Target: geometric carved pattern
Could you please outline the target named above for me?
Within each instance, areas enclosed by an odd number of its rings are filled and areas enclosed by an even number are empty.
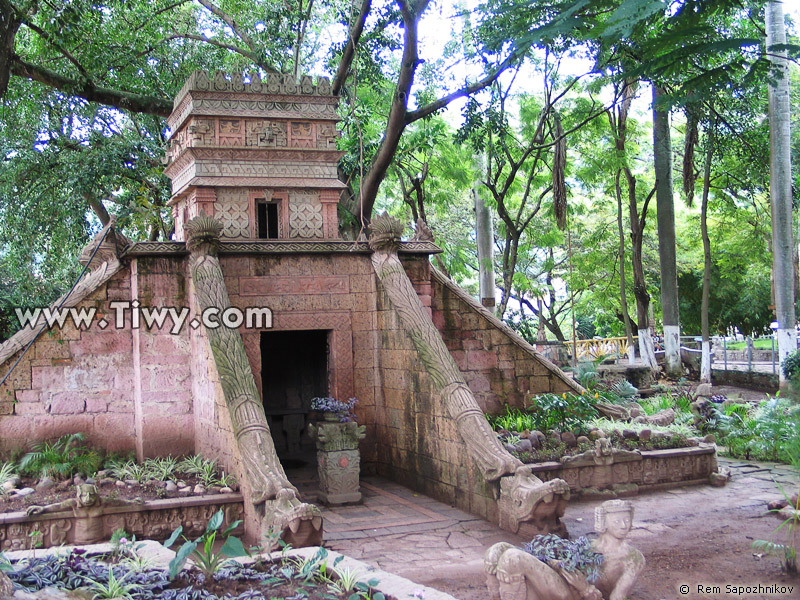
[[[324,237],[323,226],[322,207],[319,201],[317,194],[309,193],[302,193],[292,192],[290,196],[289,212],[290,238],[312,239]]]
[[[330,95],[330,82],[328,78],[318,77],[316,83],[308,76],[303,77],[300,85],[298,86],[295,77],[291,75],[268,74],[266,80],[262,80],[257,74],[249,76],[250,81],[246,82],[241,73],[226,74],[218,71],[211,76],[205,71],[195,71],[190,77],[177,96],[181,97],[191,90],[204,91],[250,93],[264,93],[286,95],[313,95],[326,96]]]
[[[325,122],[317,124],[317,148],[322,149],[336,149],[336,141],[338,137],[337,129],[333,123]]]
[[[315,147],[314,126],[309,122],[295,122],[291,122],[291,147],[296,148],[311,148]]]
[[[223,225],[221,236],[227,238],[250,238],[248,203],[248,193],[246,189],[240,188],[217,188],[217,200],[215,204],[215,216]]]
[[[357,242],[338,240],[312,241],[235,241],[221,240],[219,251],[222,254],[348,254],[371,254],[367,242]],[[122,256],[169,255],[179,255],[188,253],[184,242],[171,241],[167,242],[135,242],[128,247]],[[403,254],[437,254],[443,251],[433,242],[403,242],[398,253]]]

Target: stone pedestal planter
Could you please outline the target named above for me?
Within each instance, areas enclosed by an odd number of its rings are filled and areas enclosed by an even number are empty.
[[[320,501],[327,504],[338,504],[358,502],[362,499],[359,488],[360,456],[358,447],[359,441],[365,437],[365,426],[361,426],[354,422],[325,422],[310,425],[309,432],[316,443],[318,472],[320,483]]]

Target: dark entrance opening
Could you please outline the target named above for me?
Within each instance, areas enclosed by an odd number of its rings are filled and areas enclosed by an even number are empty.
[[[316,454],[315,445],[308,435],[310,404],[312,397],[328,396],[328,331],[313,330],[309,331],[276,331],[262,332],[260,341],[262,374],[263,404],[278,455],[285,469],[314,467]]]

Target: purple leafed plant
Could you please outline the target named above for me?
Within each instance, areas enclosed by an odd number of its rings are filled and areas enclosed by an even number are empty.
[[[332,397],[316,397],[311,400],[311,410],[326,413],[332,413],[338,415],[341,422],[347,422],[357,420],[353,410],[354,407],[357,402],[357,398],[351,398],[347,401],[339,401]]]

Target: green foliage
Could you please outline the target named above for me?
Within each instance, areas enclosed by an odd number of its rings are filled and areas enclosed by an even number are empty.
[[[609,391],[623,399],[627,400],[631,399],[637,395],[639,390],[628,381],[626,380],[620,380],[611,386]]]
[[[532,398],[528,410],[538,425],[537,429],[543,432],[552,429],[557,429],[561,431],[587,432],[586,422],[599,416],[588,394],[577,394],[569,392],[560,394],[552,393],[538,395]]]
[[[129,600],[133,597],[130,595],[140,587],[134,583],[126,583],[125,581],[127,574],[117,579],[113,569],[108,569],[108,577],[106,582],[92,580],[87,578],[87,583],[89,583],[89,591],[94,593],[93,600],[104,599],[124,599]]]
[[[184,565],[187,559],[191,557],[196,567],[209,577],[225,566],[231,563],[233,557],[249,555],[240,539],[230,534],[241,524],[242,520],[237,520],[220,533],[219,531],[224,521],[224,514],[222,508],[211,517],[204,533],[194,541],[182,536],[183,527],[179,526],[164,543],[165,547],[170,548],[181,536],[185,541],[170,563],[169,568],[170,578],[175,578]],[[224,541],[222,547],[218,550],[214,549],[218,533]]]
[[[719,435],[719,443],[727,447],[727,452],[732,456],[746,459],[791,462],[800,434],[800,419],[797,406],[784,399],[773,398],[762,402],[757,408],[749,410],[738,407],[745,405],[734,405],[715,410],[713,418],[710,422],[710,429]]]
[[[170,456],[166,457],[159,457],[145,460],[145,470],[155,479],[161,481],[166,481],[174,478],[178,471],[178,462],[176,458]]]
[[[790,380],[793,380],[800,370],[800,348],[788,354],[781,365],[782,370],[786,378]]]
[[[14,463],[10,462],[4,462],[0,464],[0,493],[3,493],[2,487],[6,482],[10,480],[15,473],[16,469]]]
[[[19,462],[19,469],[23,473],[42,477],[46,476],[67,478],[79,473],[89,476],[94,475],[102,463],[102,457],[99,452],[89,446],[83,433],[66,434],[54,441],[48,441],[34,444],[31,452],[24,455]]]
[[[7,557],[0,551],[0,572],[10,572],[14,570],[13,567]]]
[[[567,431],[586,432],[586,421],[597,417],[598,413],[593,405],[591,395],[583,394],[578,395],[570,392],[562,394],[543,394],[532,398],[526,410],[506,406],[504,415],[486,415],[493,428],[519,432],[527,430],[537,430],[543,432],[553,429]]]
[[[490,424],[495,430],[504,429],[510,432],[522,432],[526,430],[536,430],[538,422],[533,415],[518,408],[512,408],[506,404],[504,415],[487,415]]]
[[[624,429],[629,429],[637,434],[646,429],[654,433],[666,433],[685,438],[692,437],[697,435],[697,431],[687,424],[675,423],[665,426],[654,425],[646,423],[627,422],[623,423],[605,418],[599,418],[588,422],[588,427],[600,429],[608,435],[612,435],[615,432]]]

